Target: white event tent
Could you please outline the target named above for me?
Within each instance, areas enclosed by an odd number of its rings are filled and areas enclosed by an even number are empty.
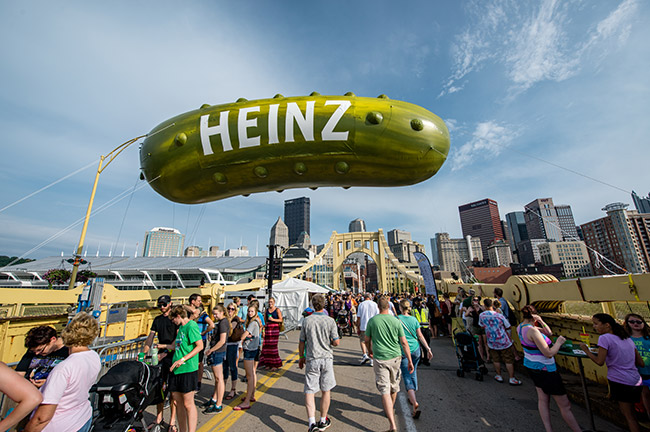
[[[272,294],[276,301],[276,305],[282,312],[286,330],[296,328],[302,321],[302,313],[306,308],[310,307],[310,294],[320,293],[326,294],[330,291],[321,286],[311,282],[295,278],[289,278],[272,286]]]

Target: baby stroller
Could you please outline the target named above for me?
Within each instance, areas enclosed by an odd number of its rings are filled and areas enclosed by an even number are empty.
[[[465,372],[469,372],[476,371],[475,379],[479,381],[483,381],[483,375],[487,374],[488,370],[478,350],[478,345],[473,335],[468,332],[464,331],[459,332],[455,330],[453,338],[459,365],[457,372],[457,377],[464,377]]]
[[[147,406],[164,401],[163,388],[160,375],[160,366],[151,366],[139,361],[124,361],[114,366],[91,388],[91,392],[96,394],[96,407],[92,430],[97,432],[105,430],[127,432],[142,430],[146,430],[147,426],[143,419],[143,413]],[[141,423],[142,429],[134,424],[139,421]]]
[[[348,333],[349,336],[352,336],[352,326],[350,320],[350,312],[345,309],[341,309],[338,313],[336,319],[338,330],[339,336],[342,337],[344,333]]]

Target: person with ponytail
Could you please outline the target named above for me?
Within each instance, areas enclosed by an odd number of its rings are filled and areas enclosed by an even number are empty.
[[[554,345],[548,336],[552,333],[550,329],[541,319],[532,305],[526,305],[521,310],[523,321],[517,328],[518,335],[524,352],[524,364],[534,382],[538,397],[538,410],[546,431],[551,432],[550,396],[552,396],[559,407],[562,417],[572,431],[578,432],[582,431],[573,414],[566,390],[557,369],[554,357],[566,340],[563,336],[559,336]]]
[[[210,343],[210,348],[206,351],[207,363],[212,369],[215,381],[214,392],[212,398],[206,402],[204,413],[218,413],[222,412],[222,402],[225,389],[225,383],[223,371],[223,365],[226,355],[227,349],[226,342],[232,331],[230,321],[227,317],[227,312],[223,304],[218,304],[213,311],[216,323]]]
[[[590,359],[600,366],[607,364],[607,378],[609,383],[611,398],[618,402],[620,410],[624,415],[631,432],[640,432],[640,427],[636,419],[634,411],[634,404],[640,400],[642,388],[641,383],[641,377],[636,366],[643,367],[644,363],[631,338],[623,326],[617,322],[610,314],[599,313],[592,316],[593,329],[599,334],[597,354],[592,353],[586,344],[581,343],[580,347]]]

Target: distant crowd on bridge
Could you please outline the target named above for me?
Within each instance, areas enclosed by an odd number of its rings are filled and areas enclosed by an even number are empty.
[[[460,290],[453,300],[446,292],[442,296],[403,294],[346,293],[314,294],[300,327],[298,367],[305,370],[304,390],[308,432],[323,431],[333,425],[328,412],[336,380],[333,361],[335,348],[344,334],[359,336],[360,364],[372,367],[390,432],[398,430],[393,408],[403,380],[413,419],[420,419],[417,369],[431,364],[433,355],[429,345],[432,338],[453,337],[459,361],[459,374],[475,369],[477,377],[487,374],[487,363],[493,363],[495,380],[517,386],[523,384],[516,376],[515,366],[522,354],[516,351],[514,333],[521,344],[524,368],[534,383],[539,402],[539,414],[546,430],[551,431],[550,400],[554,398],[567,425],[575,432],[582,431],[575,418],[554,359],[566,341],[562,335],[555,337],[552,330],[531,305],[521,308],[519,318],[505,299],[501,290],[496,287],[492,297],[482,298],[473,291]],[[214,382],[210,397],[200,406],[205,414],[220,414],[226,401],[237,401],[232,410],[245,412],[254,404],[258,369],[278,372],[285,366],[278,350],[278,340],[284,329],[284,318],[272,297],[263,308],[253,294],[244,303],[237,297],[206,312],[200,294],[193,294],[183,303],[173,304],[170,295],[161,295],[156,301],[161,313],[154,320],[144,346],[144,356],[160,367],[162,384],[169,401],[158,400],[156,420],[149,428],[154,432],[196,432],[199,408],[194,399],[200,394],[204,368],[210,368]],[[27,351],[14,371],[0,362],[0,391],[16,402],[15,408],[0,420],[0,431],[15,427],[20,431],[88,432],[96,416],[88,396],[101,368],[101,359],[90,347],[99,333],[98,321],[84,311],[74,316],[59,336],[54,328],[47,326],[31,328],[24,341]],[[650,413],[650,328],[642,316],[628,313],[622,325],[609,315],[600,313],[592,317],[594,330],[600,335],[597,350],[580,344],[586,356],[599,365],[606,364],[611,397],[618,403],[631,431],[640,431],[633,405],[641,399]],[[316,396],[320,393],[320,416],[316,417]],[[163,422],[166,405],[170,410],[169,421]],[[246,373],[239,375],[240,360]],[[246,385],[238,389],[239,380]]]

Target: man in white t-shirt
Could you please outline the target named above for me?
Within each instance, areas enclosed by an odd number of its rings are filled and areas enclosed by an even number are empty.
[[[368,321],[374,316],[378,314],[379,310],[377,304],[372,299],[372,293],[364,293],[364,301],[360,303],[357,309],[357,327],[360,340],[360,344],[362,352],[362,357],[359,364],[363,364],[370,362],[371,367],[373,364],[373,360],[368,356],[368,352],[365,340],[365,332]]]

